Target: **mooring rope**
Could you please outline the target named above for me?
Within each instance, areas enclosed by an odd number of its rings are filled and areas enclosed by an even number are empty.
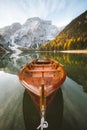
[[[45,112],[46,111],[42,111],[41,123],[40,124],[37,128],[37,129],[41,128],[41,130],[43,130],[43,128],[47,128],[48,127],[48,123],[47,120],[46,122],[44,118]]]
[[[48,126],[48,122],[44,120],[46,119],[43,117],[45,117],[46,103],[46,94],[44,84],[44,80],[42,78],[41,84],[40,97],[40,103],[41,117],[41,122],[39,126],[38,125],[37,129],[41,128],[41,130],[43,130],[43,128],[47,128]],[[42,73],[42,77],[44,77],[44,73]]]

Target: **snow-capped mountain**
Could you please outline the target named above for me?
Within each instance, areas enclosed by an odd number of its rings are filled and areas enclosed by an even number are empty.
[[[35,18],[31,18],[26,21],[22,26],[21,29],[20,29],[14,33],[14,39],[15,43],[24,47],[32,47],[30,46],[34,47],[38,47],[40,44],[44,44],[43,43],[48,41],[49,40],[53,39],[57,34],[58,36],[59,31],[57,27],[53,25],[52,25],[51,21],[49,21],[43,20],[37,17],[33,17]]]
[[[0,35],[2,35],[6,42],[9,42],[11,35],[14,35],[15,32],[21,28],[21,24],[19,23],[13,23],[12,25],[8,26],[5,27],[0,29]]]
[[[30,18],[26,20],[26,22],[22,25],[19,23],[14,23],[10,26],[5,27],[0,29],[0,34],[4,39],[8,47],[9,48],[13,50],[13,48],[15,48],[14,46],[16,45],[16,49],[18,44],[18,46],[23,47],[38,48],[38,46],[50,40],[51,40],[58,35],[61,30],[61,28],[57,28],[56,26],[52,25],[52,22],[47,20],[43,20],[37,17],[32,17],[34,18]],[[13,38],[14,40],[14,45],[13,42]]]
[[[21,28],[21,24],[19,23],[13,23],[12,25],[4,27],[5,28],[0,28],[0,46],[1,46],[7,50],[10,50],[9,45],[10,44],[12,43],[10,43],[11,39],[10,41],[12,34],[13,36],[15,32]]]

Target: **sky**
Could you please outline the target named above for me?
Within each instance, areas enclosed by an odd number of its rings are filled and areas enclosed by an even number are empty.
[[[0,0],[0,28],[13,24],[13,23],[18,22],[22,24],[29,18],[34,17],[38,17],[45,20],[51,20],[53,25],[59,26],[58,27],[67,25],[68,24],[74,19],[81,14],[87,10],[87,0]]]

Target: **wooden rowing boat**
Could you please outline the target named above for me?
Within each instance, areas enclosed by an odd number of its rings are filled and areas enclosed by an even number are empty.
[[[24,65],[19,74],[19,79],[22,84],[28,92],[38,109],[40,110],[42,118],[41,117],[42,127],[40,125],[38,128],[39,130],[39,127],[44,128],[46,128],[47,123],[48,122],[44,121],[44,118],[45,112],[48,107],[52,101],[56,93],[56,92],[58,89],[62,84],[65,81],[66,77],[66,73],[64,69],[63,65],[51,59],[34,59],[34,60]]]

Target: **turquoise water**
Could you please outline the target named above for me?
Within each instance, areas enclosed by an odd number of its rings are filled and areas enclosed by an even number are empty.
[[[66,80],[57,93],[53,101],[46,114],[46,120],[48,121],[49,125],[50,126],[46,129],[49,130],[65,130],[63,129],[70,130],[87,130],[87,79],[87,54],[74,54],[54,53],[31,53],[27,54],[23,54],[16,58],[11,57],[11,55],[8,55],[0,58],[0,130],[35,130],[38,126],[40,123],[40,118],[39,113],[32,101],[30,97],[20,83],[19,84],[18,75],[19,71],[22,66],[22,65],[35,58],[45,58],[45,57],[54,59],[60,62],[64,65],[67,75],[67,76]]]

